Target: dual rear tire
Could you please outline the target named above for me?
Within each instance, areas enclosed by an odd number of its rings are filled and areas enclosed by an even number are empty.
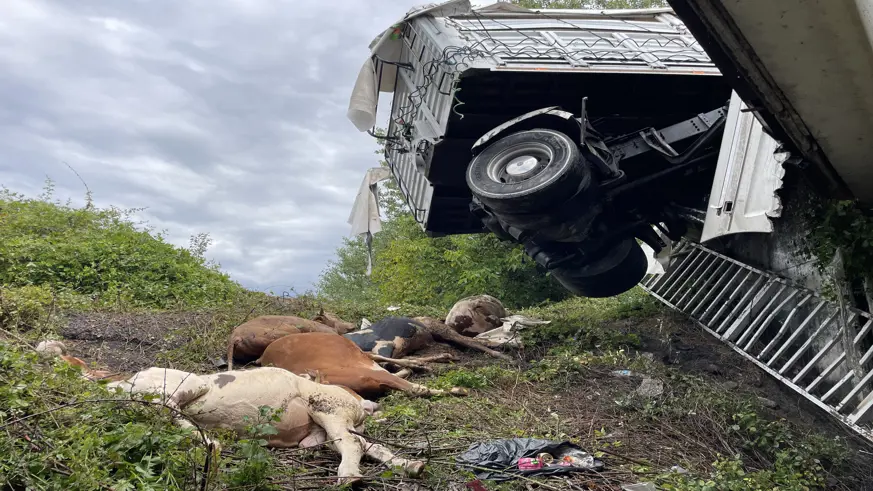
[[[591,170],[574,141],[564,133],[549,129],[533,129],[512,134],[494,142],[473,159],[467,170],[466,179],[471,192],[499,218],[512,221],[514,215],[534,215],[564,203],[591,190],[592,184]],[[552,275],[568,290],[577,295],[589,297],[605,297],[617,295],[632,288],[644,277],[647,267],[647,260],[643,251],[633,238],[628,238],[611,247],[606,254],[594,261],[578,265],[570,265],[552,270]]]

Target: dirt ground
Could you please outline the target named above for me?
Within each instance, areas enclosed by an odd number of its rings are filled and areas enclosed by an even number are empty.
[[[639,377],[617,377],[608,370],[591,368],[584,383],[574,382],[559,390],[520,379],[494,384],[462,399],[450,398],[413,401],[392,395],[384,401],[387,408],[400,403],[406,412],[368,430],[369,434],[407,456],[428,459],[431,475],[426,481],[411,481],[382,475],[385,469],[372,464],[365,468],[380,477],[383,489],[463,489],[469,478],[456,471],[452,459],[474,442],[492,438],[527,436],[576,439],[587,442],[621,440],[620,457],[604,456],[608,471],[597,480],[586,483],[584,476],[570,480],[547,481],[559,486],[545,489],[620,489],[619,484],[646,480],[646,472],[633,471],[635,462],[663,470],[684,462],[704,466],[715,460],[720,452],[732,450],[728,444],[713,446],[701,441],[702,435],[718,439],[709,428],[676,428],[668,421],[644,425],[626,419],[615,407],[615,402],[641,385]],[[667,313],[649,319],[613,322],[608,327],[638,334],[643,342],[637,354],[687,374],[696,376],[708,384],[722,387],[726,394],[752,394],[765,402],[770,417],[787,419],[802,428],[859,441],[849,431],[686,319]],[[208,314],[184,313],[137,314],[91,314],[72,317],[61,333],[67,340],[72,354],[123,373],[161,364],[161,356],[187,342],[185,332],[195,329],[208,329],[212,322]],[[418,374],[413,377],[423,384],[448,369],[479,368],[498,364],[498,360],[484,354],[441,344],[429,347],[419,354],[453,353],[459,362],[437,366],[434,374]],[[281,462],[306,469],[307,474],[330,476],[338,461],[331,452],[295,452],[282,450],[275,453]],[[545,354],[536,348],[519,351],[516,365],[504,365],[509,370],[522,370]],[[873,448],[858,444],[859,461],[873,462]],[[203,372],[217,370],[207,356],[196,362]],[[326,489],[320,483],[310,482],[288,489]],[[836,478],[834,489],[867,489],[853,485],[843,485]],[[515,481],[521,490],[533,484]],[[219,358],[223,353],[218,349],[209,356]],[[868,466],[867,472],[873,477],[873,466]],[[663,380],[668,391],[670,380]]]

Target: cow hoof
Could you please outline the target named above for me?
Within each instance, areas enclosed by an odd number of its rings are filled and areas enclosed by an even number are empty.
[[[465,396],[469,395],[469,391],[467,389],[459,387],[453,387],[449,392],[450,394],[458,396]]]
[[[408,477],[415,478],[419,477],[423,472],[425,467],[425,463],[421,461],[414,461],[406,466],[406,473]]]
[[[348,485],[353,486],[358,485],[363,482],[363,478],[359,474],[354,476],[346,476],[338,478],[337,483],[339,486],[343,486]]]

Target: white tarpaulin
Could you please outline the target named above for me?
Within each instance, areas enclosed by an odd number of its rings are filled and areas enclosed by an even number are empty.
[[[438,4],[430,4],[412,9],[401,19],[374,39],[370,45],[371,55],[362,66],[351,95],[347,117],[361,133],[374,127],[376,122],[376,110],[378,99],[378,92],[393,92],[397,67],[390,63],[400,61],[403,46],[400,34],[403,23],[423,15],[432,15],[437,18],[472,12],[469,0],[451,0]],[[373,57],[389,63],[376,63]]]
[[[381,220],[379,214],[377,188],[377,183],[390,177],[390,171],[386,168],[378,167],[368,169],[362,182],[355,200],[348,222],[351,226],[351,236],[363,235],[368,246],[368,260],[367,275],[371,273],[372,265],[372,235],[381,231]]]

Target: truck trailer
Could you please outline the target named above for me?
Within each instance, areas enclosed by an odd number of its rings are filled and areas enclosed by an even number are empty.
[[[523,246],[526,253],[574,294],[592,297],[612,296],[639,285],[666,305],[676,309],[776,379],[868,439],[873,440],[873,284],[873,272],[866,273],[867,297],[858,303],[844,287],[862,278],[824,277],[820,266],[802,251],[811,225],[802,215],[811,207],[838,198],[873,205],[873,0],[802,2],[789,0],[668,0],[672,8],[637,10],[533,10],[502,2],[473,9],[467,0],[454,0],[414,9],[375,38],[353,91],[347,116],[360,131],[370,131],[384,146],[388,169],[370,169],[356,203],[354,231],[370,237],[380,225],[373,195],[365,196],[377,180],[392,174],[418,224],[431,236],[490,233]],[[390,101],[386,132],[375,132],[380,94]],[[834,298],[822,293],[827,282],[844,289]]]
[[[574,10],[530,10],[506,3],[473,9],[466,0],[456,0],[415,10],[374,40],[354,91],[348,115],[360,130],[373,132],[380,92],[392,94],[387,133],[379,135],[389,167],[419,225],[431,236],[488,232],[523,246],[527,254],[574,294],[592,297],[614,296],[635,286],[650,268],[651,258],[689,234],[702,241],[740,232],[772,232],[771,218],[780,215],[781,204],[775,192],[781,185],[784,163],[792,163],[792,154],[781,146],[735,92],[704,49],[671,9],[596,11]]]

